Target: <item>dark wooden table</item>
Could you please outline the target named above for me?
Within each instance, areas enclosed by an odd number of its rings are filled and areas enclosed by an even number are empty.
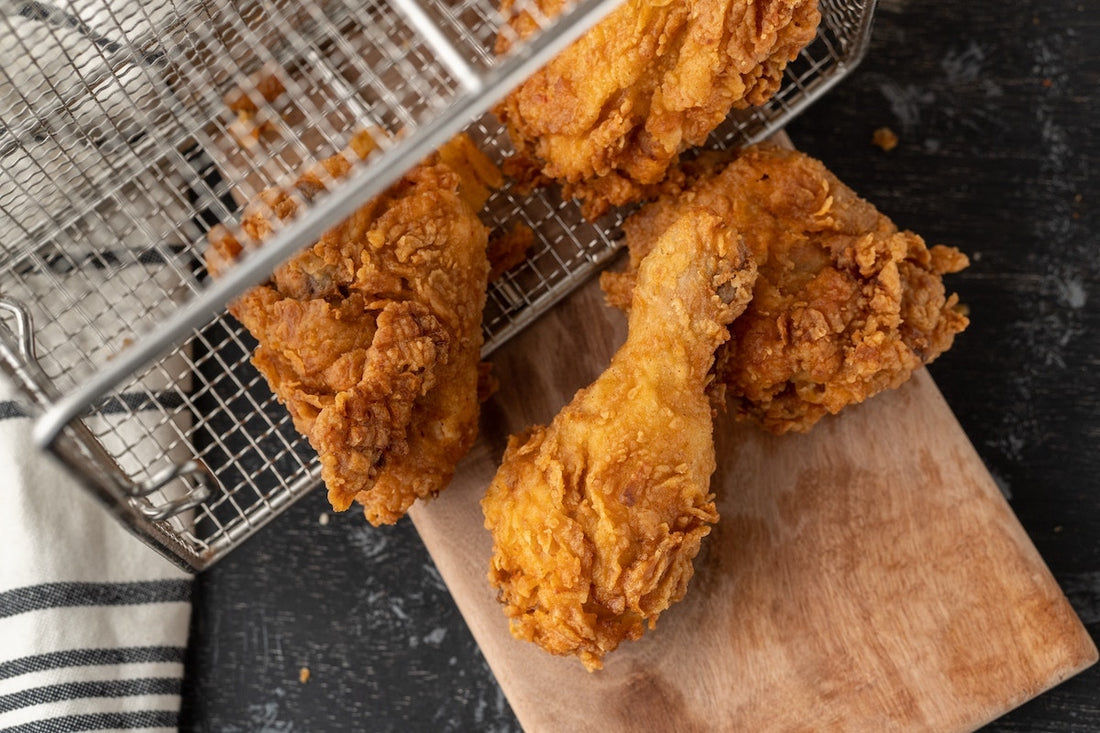
[[[1100,637],[1100,182],[1090,166],[1100,163],[1100,143],[1092,131],[1100,125],[1100,1],[1058,0],[1037,5],[937,0],[881,0],[870,52],[857,70],[788,129],[797,146],[823,160],[837,175],[890,216],[930,241],[955,244],[970,254],[974,264],[950,282],[971,308],[972,326],[930,370],[963,426],[1094,638]],[[316,491],[198,580],[183,706],[183,729],[206,731],[512,731],[519,727],[409,521],[387,529],[370,529],[357,513],[329,517],[323,494]],[[1100,731],[1100,669],[1098,665],[991,724],[990,731]],[[896,131],[900,143],[888,153],[870,144],[873,131],[881,126]]]

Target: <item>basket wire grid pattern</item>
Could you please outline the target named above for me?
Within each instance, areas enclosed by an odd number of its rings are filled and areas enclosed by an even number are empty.
[[[16,39],[0,56],[0,233],[0,313],[11,330],[31,333],[30,348],[4,333],[0,357],[22,387],[25,409],[43,410],[118,359],[184,306],[210,294],[202,257],[207,229],[238,220],[242,204],[265,188],[292,180],[309,162],[345,148],[351,130],[376,129],[385,154],[400,153],[418,131],[452,110],[463,94],[490,94],[481,87],[501,63],[492,50],[502,23],[494,4],[480,0],[434,0],[426,6],[333,0],[224,3],[220,0],[72,1],[62,6],[0,0],[0,35]],[[201,569],[223,555],[318,483],[316,456],[248,360],[255,342],[231,317],[219,312],[108,392],[59,434],[54,449],[136,533],[181,564]],[[522,221],[536,232],[536,243],[525,261],[491,284],[483,323],[486,355],[598,270],[618,249],[619,213],[590,224],[550,189],[523,196],[506,186],[492,195],[482,218],[496,231]],[[871,12],[869,0],[822,0],[823,21],[817,38],[788,68],[784,85],[768,106],[735,114],[712,138],[715,145],[742,145],[772,133],[844,75],[863,53]],[[482,149],[498,163],[511,151],[506,134],[487,112],[465,127]],[[243,125],[226,100],[262,97],[264,79],[275,79],[286,92]]]

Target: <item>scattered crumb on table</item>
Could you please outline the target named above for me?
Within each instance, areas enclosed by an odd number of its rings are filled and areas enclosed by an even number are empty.
[[[880,127],[873,132],[872,139],[872,144],[878,146],[884,151],[889,151],[894,149],[898,143],[898,137],[894,131],[888,127]]]

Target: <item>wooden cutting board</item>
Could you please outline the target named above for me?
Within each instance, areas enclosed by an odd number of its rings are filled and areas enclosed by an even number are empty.
[[[491,545],[478,502],[494,474],[508,435],[534,422],[544,423],[603,370],[625,337],[624,316],[606,306],[594,280],[497,352],[492,359],[502,389],[484,406],[481,437],[445,493],[413,511],[414,522],[522,725],[528,731],[960,731],[974,729],[1090,665],[1098,652],[924,369],[906,385],[820,423],[810,434],[776,437],[721,416],[714,424],[719,468],[712,479],[722,520],[704,543],[687,597],[664,614],[655,630],[607,655],[603,671],[588,674],[577,659],[551,657],[530,643],[515,641],[485,577]]]

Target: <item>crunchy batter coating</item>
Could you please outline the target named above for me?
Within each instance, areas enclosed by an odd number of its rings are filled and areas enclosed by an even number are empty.
[[[653,253],[641,265],[629,320],[629,335],[605,372],[561,410],[549,426],[536,426],[510,439],[500,467],[481,504],[495,544],[489,580],[499,590],[514,637],[535,642],[553,654],[578,656],[589,670],[601,667],[602,655],[654,625],[661,613],[685,594],[701,542],[718,518],[708,481],[715,468],[712,411],[705,392],[716,347],[728,337],[726,325],[746,306],[756,271],[737,235],[707,211],[692,209],[679,215],[656,241]]]
[[[784,68],[815,36],[820,17],[817,0],[628,0],[503,100],[494,111],[508,129],[518,154],[505,165],[508,172],[521,179],[540,184],[548,179],[561,182],[565,196],[580,199],[586,216],[593,219],[611,207],[651,197],[682,150],[701,144],[732,110],[765,103],[780,86]],[[521,39],[538,28],[528,13],[519,13],[510,24]],[[550,18],[562,12],[561,0],[535,0],[534,5]],[[510,49],[509,36],[500,34],[498,51]],[[514,0],[504,0],[503,12],[512,11]]]
[[[448,485],[456,464],[476,438],[479,404],[477,392],[482,312],[489,266],[486,254],[488,231],[476,215],[501,174],[466,137],[461,135],[298,255],[278,268],[269,282],[252,289],[230,305],[230,311],[259,341],[252,360],[320,456],[322,474],[333,509],[344,510],[358,500],[371,524],[396,522],[416,499],[430,497]],[[268,190],[245,213],[241,226],[254,248],[271,233],[274,218],[293,217],[299,197],[309,200],[326,187],[320,170],[302,175],[293,190]],[[246,249],[223,228],[211,232],[207,263],[216,276]],[[338,155],[320,162],[329,178],[339,179],[350,171],[352,155]],[[352,145],[361,157],[372,147],[362,135]]]
[[[731,327],[731,339],[717,351],[714,395],[719,402],[726,400],[738,416],[752,417],[774,433],[807,430],[822,417],[906,381],[913,371],[945,351],[968,323],[955,295],[946,296],[941,276],[966,268],[968,259],[955,248],[938,245],[929,248],[917,234],[902,230],[833,176],[823,164],[799,152],[757,146],[730,162],[713,158],[697,163],[699,178],[679,196],[667,196],[637,212],[624,225],[631,258],[626,273],[605,273],[600,281],[611,304],[627,309],[640,262],[657,244],[656,234],[685,207],[707,206],[741,233],[760,266],[750,307]]]

